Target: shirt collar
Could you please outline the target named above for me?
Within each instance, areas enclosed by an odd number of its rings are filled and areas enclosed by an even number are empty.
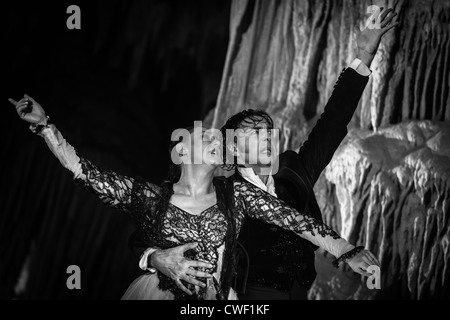
[[[242,177],[249,182],[272,195],[272,196],[277,197],[277,195],[275,191],[275,185],[273,177],[271,173],[272,173],[271,170],[268,177],[267,184],[266,184],[261,180],[259,176],[255,174],[254,170],[251,168],[241,167],[237,168]]]

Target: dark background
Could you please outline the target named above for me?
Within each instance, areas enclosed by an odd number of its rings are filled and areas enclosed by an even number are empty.
[[[74,184],[71,173],[62,167],[41,138],[33,135],[25,122],[21,121],[7,98],[19,99],[26,93],[37,100],[66,139],[84,156],[102,168],[133,176],[140,175],[158,184],[165,175],[169,161],[167,148],[172,130],[192,125],[194,120],[202,120],[215,105],[228,43],[230,1],[117,1],[35,2],[16,1],[2,6],[6,21],[3,50],[3,82],[6,90],[2,96],[3,113],[2,122],[3,141],[1,149],[0,216],[0,299],[119,299],[139,271],[137,261],[128,248],[128,237],[134,228],[130,220],[119,212],[106,207],[95,197]],[[68,30],[66,8],[73,3],[81,8],[81,30]],[[81,267],[81,290],[67,290],[67,268],[70,264]]]

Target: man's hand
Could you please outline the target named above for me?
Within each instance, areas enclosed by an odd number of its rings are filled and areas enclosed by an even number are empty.
[[[193,249],[197,246],[197,243],[191,243],[172,248],[163,250],[157,250],[149,257],[151,266],[155,268],[162,273],[175,281],[178,287],[186,293],[192,296],[192,292],[189,290],[182,284],[181,280],[183,280],[194,285],[204,287],[207,285],[193,277],[206,278],[212,278],[211,274],[193,269],[199,267],[210,268],[214,267],[211,264],[199,261],[189,260],[184,257],[184,253],[188,250]]]
[[[378,13],[371,16],[370,19],[372,19],[361,31],[357,32],[356,39],[358,50],[357,57],[369,67],[377,51],[382,38],[388,31],[400,24],[397,20],[391,20],[397,15],[392,8],[387,9],[381,8]]]

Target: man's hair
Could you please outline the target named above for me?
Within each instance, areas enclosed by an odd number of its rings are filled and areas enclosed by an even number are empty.
[[[221,129],[222,135],[228,129],[232,129],[234,130],[240,128],[243,122],[253,122],[258,120],[262,118],[268,123],[271,128],[273,128],[273,121],[269,114],[263,110],[247,109],[236,114],[230,117],[225,124]]]
[[[268,124],[269,128],[273,128],[273,120],[268,113],[262,110],[256,109],[247,109],[236,114],[230,117],[222,127],[220,130],[222,135],[223,141],[224,168],[227,170],[233,170],[236,166],[236,157],[234,157],[234,163],[230,165],[230,164],[226,165],[227,146],[229,142],[225,140],[227,139],[226,131],[230,129],[235,130],[241,128],[242,124],[245,123],[259,122],[264,119]]]

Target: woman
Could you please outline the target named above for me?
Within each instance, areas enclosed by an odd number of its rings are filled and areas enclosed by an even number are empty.
[[[181,165],[172,168],[171,173],[164,183],[160,186],[149,183],[140,178],[135,179],[119,175],[113,172],[103,171],[86,159],[80,157],[76,151],[63,137],[53,124],[47,123],[48,118],[40,105],[26,94],[19,102],[9,99],[14,104],[21,119],[30,123],[30,129],[45,139],[46,143],[65,168],[73,173],[75,182],[93,192],[106,204],[125,212],[135,221],[145,240],[162,248],[174,247],[184,243],[197,242],[197,247],[189,252],[190,257],[201,261],[190,272],[189,276],[194,278],[207,277],[207,283],[194,279],[195,284],[187,283],[182,279],[172,280],[160,273],[143,275],[132,283],[125,294],[123,299],[237,299],[231,285],[234,273],[233,254],[240,228],[245,218],[250,217],[285,228],[321,247],[338,257],[338,261],[346,261],[354,271],[367,275],[365,271],[369,265],[379,265],[375,257],[369,252],[360,247],[356,248],[319,221],[299,213],[265,192],[242,180],[213,178],[216,167],[222,164],[221,143],[204,130],[190,130],[185,139],[172,143],[170,151]],[[191,297],[179,289],[177,283],[181,281],[194,293]]]

